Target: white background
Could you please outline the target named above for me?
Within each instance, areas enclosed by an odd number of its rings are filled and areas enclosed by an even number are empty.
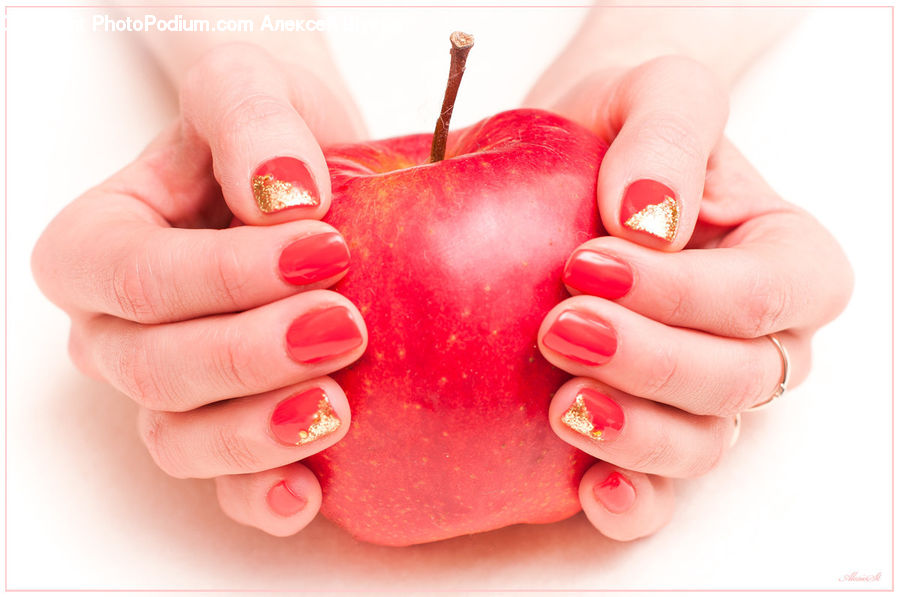
[[[127,36],[79,31],[75,24],[92,10],[8,9],[8,123],[7,536],[7,588],[361,589],[822,588],[889,588],[892,582],[891,337],[891,9],[826,8],[813,11],[785,41],[772,49],[734,92],[729,134],[780,193],[814,212],[840,239],[856,269],[856,289],[846,313],[816,336],[814,370],[807,382],[770,411],[745,416],[742,439],[716,471],[701,479],[679,482],[679,505],[673,523],[652,538],[621,545],[599,536],[580,515],[556,525],[524,526],[402,550],[357,543],[322,518],[295,538],[277,539],[230,522],[218,511],[211,482],[173,480],[156,469],[135,436],[134,407],[124,396],[75,372],[66,355],[67,318],[40,295],[29,274],[29,253],[44,226],[64,204],[129,161],[170,117],[174,108],[159,77]],[[515,105],[575,27],[582,9],[481,9],[358,9],[359,17],[386,19],[400,28],[394,35],[334,35],[336,55],[376,137],[431,129],[447,72],[446,34],[457,27],[478,37],[454,117],[458,127]],[[881,573],[881,582],[852,587],[838,579],[855,571],[862,575]],[[541,46],[524,41],[540,30]]]

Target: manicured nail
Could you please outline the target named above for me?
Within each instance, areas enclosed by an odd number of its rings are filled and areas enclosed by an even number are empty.
[[[284,517],[289,517],[301,511],[308,503],[306,498],[295,493],[290,488],[285,481],[281,481],[269,490],[266,497],[267,502],[270,508],[277,514]]]
[[[333,276],[347,269],[349,265],[350,257],[348,248],[342,236],[334,231],[305,237],[293,242],[282,251],[278,264],[281,274],[286,281],[292,284],[303,285],[319,281]]]
[[[610,512],[614,514],[620,514],[629,510],[634,504],[636,495],[635,488],[627,478],[617,471],[614,471],[602,482],[594,486],[594,495],[596,500],[605,508]]]
[[[552,324],[543,338],[543,344],[548,348],[572,360],[589,365],[600,365],[608,362],[616,350],[617,341],[614,329],[605,322],[595,316],[572,310],[567,310],[560,313]]]
[[[302,206],[317,206],[320,202],[320,197],[311,173],[305,163],[298,159],[291,157],[277,157],[263,163],[254,171],[251,182],[252,191],[260,210],[266,213],[272,213],[288,208]]]
[[[333,306],[307,313],[295,319],[287,331],[287,346],[289,355],[297,362],[308,364],[339,356],[362,345],[363,339],[359,329],[349,310],[342,306]]]
[[[632,271],[629,265],[616,258],[606,254],[591,250],[581,249],[572,256],[564,272],[563,279],[565,284],[583,293],[610,299],[619,299],[629,292],[633,283]]]
[[[339,429],[341,422],[331,405],[327,395],[321,388],[313,388],[283,400],[275,408],[270,419],[270,431],[280,443],[287,445],[300,446],[314,441]]]
[[[572,404],[562,416],[562,422],[575,431],[592,439],[603,441],[610,441],[618,437],[624,424],[624,412],[620,405],[609,397],[595,390],[585,387],[580,390]]]
[[[642,231],[670,242],[675,238],[680,215],[680,207],[673,191],[665,185],[650,179],[642,179],[634,182],[629,186],[624,195],[621,208],[621,223],[630,228],[637,231]]]

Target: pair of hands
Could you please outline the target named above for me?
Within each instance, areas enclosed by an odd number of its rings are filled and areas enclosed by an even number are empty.
[[[299,461],[335,443],[346,433],[351,411],[340,388],[325,375],[351,363],[365,351],[366,330],[359,312],[343,297],[327,290],[347,269],[346,246],[337,231],[319,220],[330,204],[329,176],[320,146],[360,139],[353,118],[318,79],[251,46],[230,44],[208,54],[191,70],[182,88],[182,115],[132,164],[72,203],[51,223],[35,249],[32,266],[41,289],[73,318],[69,352],[79,370],[112,384],[140,404],[140,433],[154,460],[171,476],[215,478],[220,506],[232,518],[275,535],[295,534],[315,516],[322,495],[317,480]],[[725,96],[706,69],[685,59],[663,58],[630,70],[598,72],[550,107],[590,128],[612,144],[601,167],[598,189],[599,210],[610,236],[587,241],[566,265],[565,282],[576,294],[549,313],[538,342],[549,361],[578,377],[563,386],[550,404],[550,422],[561,438],[601,460],[583,477],[581,499],[588,518],[606,535],[623,541],[653,532],[670,518],[674,501],[672,478],[700,475],[714,467],[735,436],[735,415],[769,397],[781,377],[781,358],[765,336],[776,332],[792,357],[794,384],[808,372],[811,334],[840,311],[848,299],[852,273],[838,245],[812,217],[780,199],[721,135],[728,109]],[[276,155],[303,159],[319,197],[319,204],[265,213],[253,199],[251,177],[257,166]],[[273,411],[286,398],[313,387],[323,388],[341,423],[338,429],[302,446],[282,445],[269,427]],[[630,181],[650,179],[666,184],[680,201],[681,216],[673,238],[668,241],[622,225],[622,198]],[[343,306],[341,326],[354,328],[360,343],[339,354],[309,362],[285,350],[285,337],[307,313]],[[619,407],[625,422],[614,439],[598,442],[562,424],[562,416],[585,385],[599,390]],[[552,339],[554,324],[563,313],[606,323],[619,341],[603,364],[591,364]],[[329,261],[309,259],[297,248],[327,238]],[[227,228],[234,216],[249,226]]]

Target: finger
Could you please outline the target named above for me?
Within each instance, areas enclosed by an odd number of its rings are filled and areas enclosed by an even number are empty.
[[[563,301],[548,314],[539,331],[539,345],[543,355],[553,364],[576,376],[590,377],[635,396],[674,406],[690,413],[726,417],[746,410],[768,399],[780,384],[783,374],[783,366],[780,352],[767,337],[752,339],[732,339],[688,329],[671,327],[647,318],[607,300],[581,295]],[[786,348],[798,377],[791,373],[791,385],[797,384],[808,369],[809,359],[808,337],[782,332],[779,336]]]
[[[115,387],[143,406],[153,410],[183,412],[219,400],[269,391],[330,373],[355,361],[366,350],[367,334],[360,312],[345,298],[331,291],[315,290],[290,297],[271,304],[238,314],[216,316],[162,325],[142,325],[107,316],[94,317],[86,325],[84,346],[92,347],[91,358],[97,370]]]
[[[674,490],[673,481],[667,477],[650,476],[637,472],[625,470],[604,462],[598,462],[589,469],[582,478],[579,489],[579,497],[586,517],[603,535],[619,541],[629,541],[653,534],[668,523],[674,510]]]
[[[717,78],[705,67],[690,59],[670,56],[652,60],[626,73],[611,93],[609,105],[598,113],[601,119],[621,124],[601,164],[598,179],[599,209],[604,226],[610,234],[658,249],[673,251],[683,248],[691,237],[702,197],[708,158],[722,135],[728,112],[727,95]],[[598,98],[585,98],[595,102]]]
[[[322,497],[321,488],[314,474],[300,462],[277,468],[249,474],[219,476],[215,480],[218,499],[223,512],[238,523],[257,528],[271,535],[284,537],[296,534],[311,522],[320,508]]]
[[[211,153],[213,169],[225,200],[234,215],[247,224],[267,224],[302,218],[320,218],[326,213],[331,199],[330,176],[319,143],[295,107],[286,75],[266,52],[253,44],[234,43],[218,47],[204,56],[186,76],[181,95],[185,143],[208,147]],[[323,87],[310,77],[306,93],[324,92]]]
[[[103,313],[142,323],[157,323],[184,320],[211,314],[247,310],[288,296],[302,289],[321,288],[334,284],[348,270],[350,257],[345,239],[332,227],[319,221],[304,220],[268,227],[241,226],[223,229],[185,229],[160,226],[126,208],[110,209],[110,196],[96,191],[77,200],[53,222],[35,250],[33,258],[35,276],[47,296],[65,308],[93,313]]]
[[[584,377],[571,379],[558,390],[550,404],[549,413],[551,427],[561,439],[598,459],[634,471],[680,478],[701,476],[714,468],[732,443],[736,431],[733,417],[725,418],[695,415],[652,401],[632,396],[602,383]]]
[[[186,412],[164,412],[142,408],[138,418],[140,436],[157,465],[169,475],[180,478],[208,478],[223,475],[257,472],[286,465],[314,454],[339,441],[347,432],[350,421],[350,410],[344,393],[333,380],[324,377],[267,393],[215,403]]]
[[[687,327],[729,337],[754,338],[792,328],[821,325],[837,316],[848,300],[852,272],[838,244],[824,228],[808,215],[799,211],[785,211],[765,216],[746,225],[740,230],[741,238],[730,238],[734,245],[711,249],[688,249],[675,254],[667,254],[612,237],[595,238],[581,245],[571,256],[564,271],[564,281],[572,291],[608,298],[629,309],[671,326]]]

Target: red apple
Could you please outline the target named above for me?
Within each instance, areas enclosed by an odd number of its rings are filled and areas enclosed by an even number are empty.
[[[360,539],[386,545],[416,544],[522,523],[549,523],[580,511],[576,488],[592,458],[561,441],[551,430],[547,417],[549,399],[568,376],[545,361],[537,348],[538,327],[549,310],[568,295],[560,278],[564,262],[575,246],[601,233],[596,204],[596,180],[605,145],[586,129],[559,116],[536,110],[507,111],[450,134],[446,159],[428,164],[432,135],[424,134],[327,149],[333,187],[333,202],[326,219],[346,236],[353,259],[349,273],[335,288],[358,305],[369,330],[369,348],[356,364],[333,375],[347,394],[354,417],[348,434],[341,442],[306,461],[321,480],[324,493],[322,513]]]

